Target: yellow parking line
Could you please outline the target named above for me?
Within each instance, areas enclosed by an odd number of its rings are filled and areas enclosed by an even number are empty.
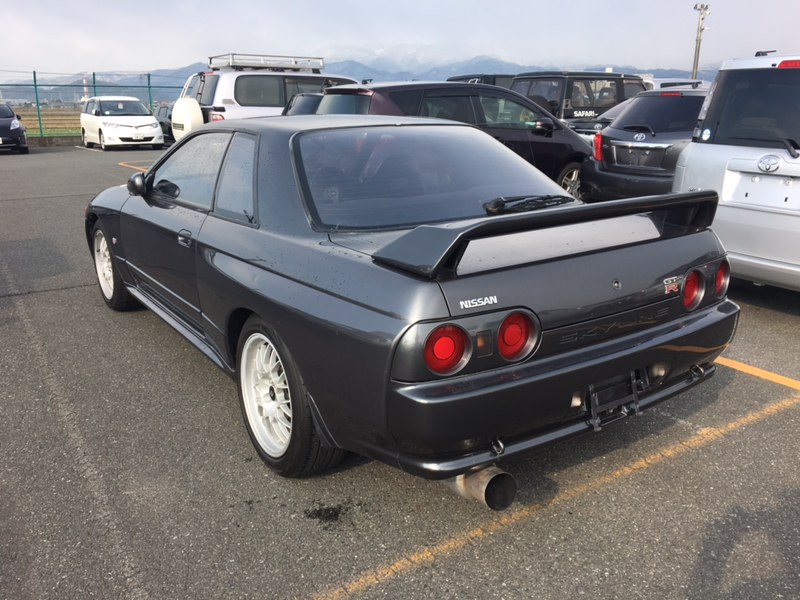
[[[314,600],[336,600],[365,591],[388,580],[427,564],[431,564],[436,559],[453,553],[496,532],[503,530],[542,511],[573,500],[588,493],[609,485],[620,479],[645,470],[660,463],[705,446],[740,429],[800,405],[800,393],[792,397],[773,403],[717,428],[705,428],[694,435],[657,451],[641,459],[636,460],[610,473],[580,485],[567,488],[547,501],[520,508],[509,513],[505,513],[473,529],[407,555],[395,561],[367,571],[360,576],[335,588],[314,595]],[[800,391],[800,382],[784,377],[729,359],[717,358],[717,363],[753,376],[786,386]]]
[[[149,163],[147,167],[140,167],[127,163],[123,162],[119,162],[118,166],[129,168],[142,172],[146,172],[149,167]]]
[[[792,379],[779,375],[730,359],[718,357],[715,362],[719,364],[765,380],[797,390],[800,390],[800,381]]]

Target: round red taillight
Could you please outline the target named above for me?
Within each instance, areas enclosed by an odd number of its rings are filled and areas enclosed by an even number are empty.
[[[500,355],[507,360],[516,360],[527,354],[534,347],[536,340],[536,326],[532,319],[527,315],[523,313],[516,312],[508,315],[503,321],[498,331],[497,348]]]
[[[683,298],[683,304],[686,310],[693,310],[699,306],[703,298],[704,292],[704,280],[701,274],[697,271],[690,271],[686,276],[684,282],[682,300]]]
[[[718,297],[724,296],[727,292],[730,280],[730,267],[728,261],[722,261],[718,268],[715,279],[715,292]]]
[[[469,357],[470,345],[468,335],[461,329],[453,325],[443,325],[434,330],[428,337],[424,347],[424,357],[427,367],[433,372],[440,375],[453,374],[465,365]]]

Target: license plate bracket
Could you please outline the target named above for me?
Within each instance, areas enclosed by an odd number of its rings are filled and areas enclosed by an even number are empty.
[[[615,421],[626,417],[630,414],[639,414],[640,393],[644,388],[644,382],[638,372],[634,370],[623,376],[596,385],[590,385],[588,389],[587,402],[590,415],[589,422],[595,431],[599,431],[603,426]]]

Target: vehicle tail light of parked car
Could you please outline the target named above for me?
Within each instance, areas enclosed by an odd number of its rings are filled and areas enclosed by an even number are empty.
[[[783,60],[778,66],[779,69],[800,69],[800,60]]]
[[[602,134],[596,133],[593,139],[593,158],[598,161],[603,161],[602,150]]]
[[[450,324],[441,326],[433,331],[428,338],[424,347],[424,358],[429,369],[436,374],[445,375],[455,373],[467,363],[471,353],[471,344],[465,330]]]
[[[715,291],[718,297],[722,298],[727,292],[730,280],[730,266],[728,261],[722,261],[717,271],[715,281]]]
[[[697,270],[691,270],[686,276],[684,280],[683,291],[683,303],[684,307],[687,311],[691,311],[697,308],[701,303],[703,299],[705,291],[704,279],[701,273]]]
[[[469,371],[478,371],[498,367],[498,355],[501,363],[518,362],[528,357],[537,346],[540,335],[540,328],[537,321],[533,315],[520,310],[486,315],[484,320],[478,325],[473,322],[461,324],[448,323],[435,326],[425,338],[422,354],[427,371],[440,376],[454,375],[469,365]],[[408,373],[400,379],[426,379],[418,369],[416,377]],[[411,333],[411,337],[416,337],[417,333]]]
[[[516,312],[507,316],[501,324],[498,336],[498,351],[502,357],[509,361],[514,361],[528,354],[535,345],[537,338],[537,330],[534,322],[527,314]]]

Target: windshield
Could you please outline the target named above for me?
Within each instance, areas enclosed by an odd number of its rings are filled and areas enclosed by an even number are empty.
[[[800,140],[800,69],[748,69],[720,71],[705,117],[699,129],[697,142],[745,146],[783,146],[789,139],[795,146]]]
[[[3,104],[0,104],[0,118],[11,118],[15,116],[15,114],[12,109],[8,106]]]
[[[151,113],[139,100],[105,100],[99,102],[100,110],[101,114],[105,116],[131,116],[150,115]]]
[[[393,229],[429,223],[481,217],[486,217],[485,203],[499,197],[563,194],[564,190],[512,151],[477,129],[466,127],[425,125],[421,126],[353,128],[310,132],[300,136],[297,155],[309,211],[319,227],[330,229]]]

